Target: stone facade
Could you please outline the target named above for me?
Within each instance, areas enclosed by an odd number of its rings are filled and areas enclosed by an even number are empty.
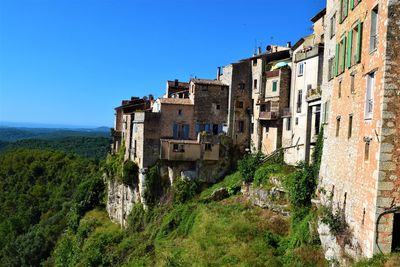
[[[331,9],[336,10],[336,30],[334,38],[337,45],[334,72],[330,96],[323,96],[324,100],[330,100],[331,106],[326,132],[320,175],[320,184],[331,198],[333,208],[343,213],[356,244],[352,244],[353,257],[371,256],[378,251],[389,252],[393,249],[392,245],[398,245],[398,234],[399,228],[398,216],[391,213],[384,215],[377,224],[378,217],[383,212],[400,205],[399,192],[400,185],[398,177],[400,173],[399,164],[399,119],[397,112],[399,108],[398,79],[399,65],[400,61],[398,49],[399,41],[399,1],[381,1],[363,0],[353,7],[348,5],[348,12],[343,11],[347,8],[340,6],[341,1],[328,1],[327,14],[333,14]],[[357,42],[352,42],[352,50],[349,49],[351,41],[358,35]],[[343,54],[343,45],[351,52]],[[325,58],[325,65],[330,63]],[[353,32],[351,38],[349,32]]]

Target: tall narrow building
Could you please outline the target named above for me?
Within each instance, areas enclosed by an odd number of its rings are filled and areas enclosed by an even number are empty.
[[[322,161],[320,172],[320,182],[323,204],[332,206],[335,213],[339,213],[348,225],[347,244],[346,252],[355,257],[370,256],[380,251],[387,253],[400,248],[400,83],[400,37],[399,17],[400,13],[400,0],[328,0],[325,24],[326,31],[325,36],[326,51],[323,90],[325,137]],[[333,42],[335,47],[333,52]]]

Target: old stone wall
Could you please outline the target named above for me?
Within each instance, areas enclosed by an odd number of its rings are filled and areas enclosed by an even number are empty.
[[[385,64],[384,69],[383,100],[381,105],[382,119],[381,125],[382,129],[381,134],[381,140],[379,160],[380,164],[378,176],[376,214],[377,216],[386,209],[400,205],[400,79],[400,48],[400,1],[396,0],[388,0],[388,19],[383,21],[387,26]],[[378,229],[378,240],[380,248],[383,252],[390,252],[392,248],[393,232],[393,213],[382,217]]]
[[[226,124],[228,117],[228,86],[222,85],[208,84],[204,84],[200,83],[195,85],[194,90],[194,120],[199,123]]]
[[[377,2],[366,0],[360,2],[353,10],[349,9],[347,17],[339,24],[339,10],[336,14],[337,18],[335,39],[337,44],[360,20],[363,24],[361,63],[352,64],[349,68],[346,63],[344,72],[336,76],[332,81],[332,90],[330,96],[331,107],[328,125],[325,127],[326,135],[320,172],[321,186],[332,195],[333,208],[342,210],[351,232],[358,244],[353,246],[361,248],[353,256],[371,256],[376,251],[375,244],[376,196],[377,198],[380,159],[381,125],[382,114],[381,110],[383,91],[383,87],[385,39],[386,30],[385,25],[385,19],[387,15],[387,1],[379,1],[379,19],[378,28],[379,38],[378,49],[370,51],[371,10],[376,6]],[[373,93],[373,109],[372,118],[365,117],[366,99],[367,75],[375,71],[375,87]],[[326,14],[331,14],[331,6],[329,6]],[[365,146],[368,141],[369,146]]]

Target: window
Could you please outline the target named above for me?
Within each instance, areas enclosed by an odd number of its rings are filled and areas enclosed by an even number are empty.
[[[349,68],[354,65],[360,62],[361,60],[361,52],[362,32],[362,24],[359,20],[358,23],[354,26],[352,30],[348,32],[347,45],[347,67]]]
[[[336,59],[335,70],[335,74],[338,75],[344,72],[345,68],[345,62],[346,56],[345,58],[346,52],[346,36],[344,35],[339,43],[336,47]]]
[[[302,90],[298,90],[297,105],[297,113],[301,113],[302,99]]]
[[[372,119],[373,113],[373,106],[374,108],[373,98],[375,83],[375,74],[374,72],[367,75],[367,87],[366,91],[365,110],[365,119]]]
[[[287,119],[286,126],[286,130],[289,131],[291,130],[291,117],[288,117]]]
[[[181,116],[182,114],[182,110],[180,108],[178,111],[178,115]]]
[[[336,13],[331,17],[330,22],[330,36],[331,40],[335,35],[336,29]]]
[[[370,138],[366,137],[364,137],[365,146],[364,149],[364,159],[365,161],[369,161],[370,147],[370,140],[371,142]]]
[[[236,103],[236,107],[239,108],[243,108],[244,104],[243,105],[243,101],[237,101]]]
[[[275,79],[272,83],[272,92],[276,92],[277,90],[278,81],[276,80]]]
[[[339,81],[338,88],[338,98],[341,98],[342,92],[342,81]]]
[[[335,57],[333,57],[328,60],[328,69],[329,67],[328,74],[328,80],[330,80],[334,78],[335,74]]]
[[[341,0],[340,5],[341,3],[340,8],[340,22],[343,22],[347,16],[348,14],[348,4],[349,0]]]
[[[217,110],[220,110],[220,104],[217,104],[216,107]]]
[[[330,123],[329,122],[329,114],[330,104],[330,100],[327,100],[324,105],[324,113],[323,122],[326,124]]]
[[[184,145],[185,144],[173,144],[173,152],[176,152],[181,153],[185,152]]]
[[[320,110],[320,106],[316,106],[315,113],[315,123],[314,127],[315,131],[314,130],[315,135],[318,135],[320,131],[320,118],[321,114]]]
[[[253,134],[254,132],[254,123],[251,123],[250,133]]]
[[[352,135],[353,118],[353,114],[350,114],[349,117],[348,133],[348,138],[350,139]]]
[[[355,93],[355,75],[357,74],[353,73],[350,75],[351,82],[350,80],[350,93],[353,94]]]
[[[261,112],[265,112],[266,110],[266,106],[267,105],[264,104],[260,105],[260,110]]]
[[[253,66],[257,66],[257,59],[253,59],[253,60],[252,63],[253,61]]]
[[[336,123],[336,137],[340,136],[339,135],[340,127],[340,123],[341,117],[339,116],[337,116]]]
[[[244,121],[239,121],[238,124],[238,131],[239,133],[243,133],[244,131]]]
[[[370,40],[370,50],[371,52],[377,49],[378,35],[378,6],[377,6],[372,10],[371,15],[371,21]]]
[[[244,90],[245,88],[245,83],[239,83],[238,85],[238,89],[240,89]]]
[[[254,84],[253,82],[254,86],[254,89],[257,89],[257,79],[254,79]]]
[[[208,85],[204,85],[202,86],[201,87],[202,91],[208,91]]]
[[[210,143],[206,143],[205,146],[205,151],[212,151],[212,144]]]
[[[295,121],[295,125],[298,125],[299,121],[298,117],[296,117]]]
[[[299,63],[298,68],[298,76],[303,76],[304,70],[304,63]]]

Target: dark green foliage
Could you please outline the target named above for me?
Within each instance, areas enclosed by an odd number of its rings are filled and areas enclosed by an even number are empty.
[[[144,196],[147,205],[152,206],[157,205],[155,204],[159,203],[161,197],[167,193],[169,186],[169,180],[164,179],[160,176],[159,172],[159,168],[158,165],[155,165],[150,168],[149,168],[147,174],[146,172],[145,189]]]
[[[122,181],[125,185],[133,186],[137,187],[138,186],[138,182],[139,168],[137,164],[135,162],[131,161],[127,161],[123,164],[123,168]]]
[[[62,151],[68,153],[76,154],[82,157],[95,160],[101,160],[105,158],[109,150],[110,142],[110,138],[106,137],[94,137],[74,136],[72,137],[67,137],[51,139],[29,139],[19,140],[15,142],[9,143],[0,143],[0,152],[3,152],[13,150],[20,148],[35,149],[44,149],[56,151]]]
[[[238,161],[238,169],[242,176],[244,182],[249,183],[253,181],[255,171],[260,163],[262,154],[260,153],[256,153],[258,154],[250,154],[246,155],[243,159]]]
[[[190,200],[191,199],[197,194],[198,187],[198,183],[196,181],[178,177],[174,182],[173,186],[173,190],[174,202],[177,203],[183,203]]]
[[[302,163],[299,170],[290,175],[288,175],[284,182],[285,186],[288,191],[289,195],[289,199],[293,207],[299,208],[311,205],[311,199],[316,189],[317,181],[313,174],[314,174],[312,166],[307,165]]]
[[[18,140],[35,138],[36,139],[50,139],[70,137],[103,137],[110,138],[110,132],[109,128],[85,129],[74,129],[46,128],[24,128],[4,127],[0,127],[0,140],[2,141],[13,142]]]
[[[0,266],[19,266],[38,265],[48,257],[58,238],[73,218],[70,214],[78,216],[98,205],[103,196],[104,185],[97,167],[93,162],[59,152],[32,150],[17,150],[0,155],[0,207],[1,211],[0,216]]]

